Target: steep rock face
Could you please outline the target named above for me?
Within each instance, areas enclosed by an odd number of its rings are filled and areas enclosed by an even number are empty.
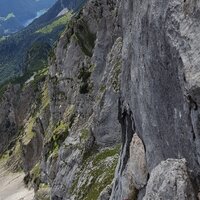
[[[122,122],[123,135],[129,135],[124,143],[130,143],[130,138],[135,130],[143,142],[145,148],[147,167],[149,174],[154,173],[152,171],[160,162],[169,158],[174,158],[178,159],[182,158],[186,159],[189,173],[185,175],[191,178],[195,191],[195,197],[191,197],[196,199],[199,185],[199,125],[199,68],[197,63],[199,62],[199,43],[198,45],[200,28],[198,23],[199,15],[199,3],[196,1],[181,1],[177,0],[159,1],[155,0],[151,1],[134,1],[128,0],[123,2],[123,51],[122,56],[123,60],[122,81],[121,89],[122,93],[121,104],[121,113],[131,120],[127,123]],[[120,199],[120,195],[122,191],[117,181],[113,191],[117,197],[112,199]],[[144,189],[139,191],[138,198],[139,200],[145,193]],[[127,128],[133,125],[133,129],[127,134]],[[119,174],[123,174],[124,168],[119,168]],[[121,163],[124,163],[124,157],[121,157]],[[155,199],[147,195],[146,199]],[[132,111],[128,114],[124,109]],[[164,200],[169,198],[161,195]],[[126,158],[130,155],[127,150]],[[158,196],[160,191],[156,191]],[[127,148],[125,144],[123,149]],[[154,184],[160,184],[155,181]],[[186,199],[190,199],[190,197],[185,197]]]
[[[12,93],[15,93],[15,89],[18,90],[15,88],[10,88],[4,95],[4,99],[1,100],[1,104],[0,109],[2,114],[0,120],[1,133],[0,148],[0,153],[4,153],[3,152],[7,147],[10,143],[11,140],[13,139],[17,132],[18,126],[16,120],[15,112],[13,103],[14,103],[15,98],[13,99],[14,96],[11,96]]]
[[[198,21],[199,17],[199,3],[194,1],[169,0],[165,1],[151,0],[153,1],[125,0],[118,1],[110,0],[89,0],[80,13],[73,16],[66,30],[62,35],[50,60],[50,66],[49,73],[44,85],[41,89],[42,93],[41,103],[32,115],[27,117],[24,128],[24,132],[26,136],[22,142],[24,169],[27,173],[27,179],[32,179],[37,198],[50,195],[52,200],[88,200],[161,199],[197,199],[199,188],[199,64],[199,35],[200,29]],[[8,120],[16,121],[11,113]],[[2,107],[9,110],[9,105]],[[29,130],[34,133],[29,137]]]
[[[1,104],[0,109],[2,113],[0,120],[0,152],[1,158],[6,158],[3,163],[5,163],[6,167],[10,170],[15,172],[19,170],[24,170],[26,175],[25,179],[25,183],[28,184],[29,180],[35,179],[33,173],[31,174],[32,178],[30,176],[30,172],[38,163],[41,158],[43,147],[43,142],[45,135],[46,130],[49,125],[49,117],[50,113],[47,86],[45,79],[47,69],[43,69],[35,74],[31,79],[24,83],[12,85],[13,84],[8,85],[1,99]]]
[[[136,199],[137,195],[137,190],[143,189],[147,182],[148,174],[147,170],[145,152],[143,144],[141,140],[137,135],[136,132],[133,136],[131,143],[125,144],[129,147],[123,148],[127,150],[125,151],[124,149],[121,155],[121,159],[120,164],[119,171],[117,171],[116,180],[114,185],[113,188],[111,199]],[[120,191],[120,193],[117,192]]]
[[[84,8],[78,15],[73,17],[68,27],[61,37],[55,50],[55,54],[51,59],[51,63],[48,81],[49,85],[51,122],[51,127],[61,127],[61,125],[67,127],[67,133],[66,138],[60,146],[58,152],[51,151],[52,147],[51,142],[45,142],[41,167],[42,169],[42,181],[49,184],[52,187],[51,194],[52,199],[97,199],[103,189],[110,185],[112,181],[120,150],[121,134],[121,129],[118,120],[118,106],[121,66],[121,59],[122,39],[120,36],[121,31],[120,26],[120,22],[118,17],[117,2],[113,1],[96,1],[93,0],[88,2]],[[55,133],[50,129],[47,134],[52,138]],[[107,167],[107,171],[103,170]]]
[[[25,121],[29,115],[31,110],[34,106],[34,103],[37,98],[38,94],[39,93],[34,90],[36,88],[31,87],[27,87],[22,91],[20,86],[19,84],[17,85],[9,85],[1,99],[0,112],[2,113],[0,119],[0,155],[5,150],[6,150],[11,143],[14,142],[15,137],[19,134],[20,130],[23,126],[25,123]]]

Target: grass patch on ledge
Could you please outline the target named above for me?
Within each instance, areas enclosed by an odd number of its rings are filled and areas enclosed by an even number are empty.
[[[10,171],[11,170],[13,172],[18,172],[22,170],[22,148],[20,143],[18,139],[15,145],[11,151],[9,151],[9,158],[7,160],[6,165]]]
[[[5,152],[4,154],[0,156],[0,167],[5,165],[9,158],[9,156],[8,152]]]
[[[41,173],[40,165],[38,162],[32,169],[30,172],[31,176],[33,181],[36,179],[40,177],[40,171]]]
[[[34,124],[36,120],[36,117],[30,116],[30,117],[27,123],[26,122],[25,131],[24,130],[25,134],[22,140],[22,143],[25,145],[27,145],[31,140],[34,136],[35,134],[32,129],[33,129]]]
[[[37,33],[48,34],[52,32],[53,32],[53,30],[62,25],[66,25],[70,20],[72,16],[72,14],[73,13],[69,12],[64,15],[60,17],[51,23],[46,26],[42,28],[35,32]]]
[[[111,184],[114,177],[115,170],[118,162],[119,154],[121,146],[122,145],[117,145],[113,148],[111,148],[105,149],[98,153],[94,154],[86,159],[81,169],[73,183],[73,184],[70,190],[71,194],[75,195],[75,200],[97,200],[100,194],[103,190],[106,187]]]
[[[120,81],[119,76],[121,72],[121,69],[122,65],[121,61],[117,61],[114,67],[114,72],[113,77],[111,81],[112,81],[112,85],[114,89],[114,90],[118,92],[120,89]]]
[[[47,143],[46,141],[45,146],[48,146],[48,150],[45,155],[46,159],[51,155],[54,157],[56,157],[58,156],[58,152],[60,147],[68,135],[69,133],[69,124],[65,122],[61,121],[53,128],[51,137],[47,139]]]
[[[85,128],[84,127],[81,131],[81,136],[80,137],[81,141],[86,141],[89,137],[90,133],[89,129]]]

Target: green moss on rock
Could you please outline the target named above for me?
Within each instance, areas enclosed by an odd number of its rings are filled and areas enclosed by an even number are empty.
[[[61,121],[53,128],[51,137],[49,138],[45,145],[48,150],[47,150],[46,154],[46,158],[51,155],[56,157],[58,156],[58,152],[60,147],[68,135],[69,131],[69,124],[62,121]]]
[[[105,158],[111,157],[119,153],[119,152],[121,145],[117,145],[115,148],[107,149],[105,149],[105,150],[101,152],[96,155],[93,161],[94,165],[96,165],[101,162],[101,161],[107,159]]]
[[[81,140],[82,141],[86,141],[89,137],[89,133],[90,135],[89,130],[90,129],[85,128],[81,130],[81,138],[80,136]]]
[[[100,87],[100,92],[103,93],[104,93],[106,89],[106,85],[102,84]]]
[[[29,177],[25,177],[29,179],[30,180],[25,180],[27,181],[26,184],[30,183],[32,187],[33,186],[36,192],[39,188],[41,181],[41,169],[39,161],[32,169],[30,172],[30,176]]]
[[[77,177],[74,181],[71,189],[71,193],[75,195],[75,199],[78,200],[97,200],[101,192],[106,186],[110,185],[114,177],[114,175],[118,160],[119,157],[120,145],[117,145],[116,147],[108,149],[102,150],[101,152],[91,155],[93,156],[88,157],[79,173],[78,172]]]
[[[31,115],[25,126],[25,132],[24,130],[25,134],[23,138],[22,141],[22,143],[25,145],[27,145],[32,139],[35,135],[34,131],[33,130],[34,123],[36,122],[36,117],[33,117]]]
[[[121,65],[122,65],[121,61],[117,61],[114,67],[114,72],[112,80],[112,85],[115,91],[119,91],[120,87],[120,83],[119,76],[121,72]]]
[[[50,200],[50,189],[48,185],[44,184],[40,184],[38,191],[35,193],[35,200]]]
[[[69,123],[69,128],[71,128],[75,120],[76,116],[76,110],[75,105],[70,105],[65,111],[64,115],[64,119]]]
[[[40,171],[41,173],[40,165],[38,162],[32,169],[30,172],[32,179],[35,180],[35,179],[40,177]]]

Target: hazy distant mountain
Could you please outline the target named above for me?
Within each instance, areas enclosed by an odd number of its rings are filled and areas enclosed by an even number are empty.
[[[0,37],[0,85],[6,80],[24,73],[29,75],[30,74],[39,68],[41,68],[41,63],[45,60],[45,64],[46,63],[49,50],[52,48],[54,42],[58,39],[60,34],[64,29],[66,25],[70,15],[66,13],[63,17],[59,15],[64,10],[72,10],[77,11],[83,4],[87,0],[57,0],[56,2],[46,13],[35,20],[29,25],[16,33],[12,34],[7,37]],[[17,19],[11,15],[9,17],[13,20]],[[22,0],[7,0],[8,1],[17,1],[21,2]],[[34,0],[23,0],[32,2]],[[47,1],[49,0],[41,0],[40,2]],[[38,54],[36,55],[32,54]]]
[[[43,25],[53,19],[57,17],[59,14],[60,13],[67,8],[69,10],[77,11],[87,0],[57,0],[55,4],[43,15],[34,21],[32,25],[39,26]]]
[[[7,34],[18,31],[19,30],[30,23],[34,18],[38,17],[42,14],[56,2],[56,0],[1,0],[0,3],[0,35]]]

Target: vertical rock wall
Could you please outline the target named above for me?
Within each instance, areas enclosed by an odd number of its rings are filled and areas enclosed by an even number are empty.
[[[148,172],[150,176],[149,182],[147,182],[147,192],[144,199],[196,199],[199,188],[199,130],[198,126],[199,122],[199,55],[199,36],[200,27],[198,22],[199,18],[199,5],[198,1],[182,1],[176,0],[158,1],[154,0],[150,1],[138,1],[124,0],[122,4],[123,22],[123,48],[122,52],[123,65],[121,85],[122,99],[122,108],[126,106],[132,112],[131,119],[135,126],[135,130],[142,141],[144,145]],[[174,163],[170,161],[172,166],[176,167],[176,162],[183,166],[181,159],[187,159],[182,173],[182,178],[186,177],[185,184],[177,188],[171,182],[169,187],[156,179],[155,173],[159,173],[158,168],[155,168],[160,162],[169,158],[177,159]],[[123,190],[119,187],[120,179],[118,176],[113,193],[114,197],[111,199],[122,199],[120,196]],[[171,174],[167,176],[160,174],[160,178],[170,182],[171,176],[178,176],[178,171],[177,174]],[[145,186],[143,190],[140,188],[137,197],[139,200],[145,195]],[[160,170],[164,172],[171,171],[170,167],[167,169],[161,163]],[[124,170],[120,170],[122,182]],[[131,156],[131,154],[128,150],[126,155]],[[167,193],[172,193],[172,196],[167,196]],[[121,163],[125,159],[121,156]],[[134,134],[130,130],[129,135]],[[131,158],[137,160],[137,156]],[[128,133],[123,131],[124,135]],[[137,184],[133,185],[137,188]]]

